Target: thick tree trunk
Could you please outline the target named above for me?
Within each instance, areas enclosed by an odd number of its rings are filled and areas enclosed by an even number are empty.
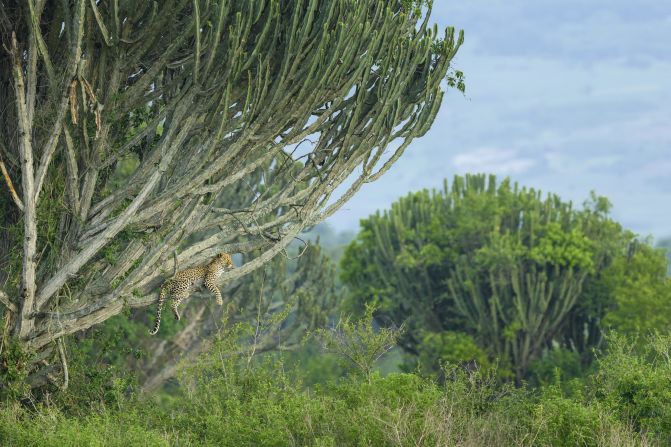
[[[20,312],[16,321],[15,332],[20,339],[27,339],[34,327],[34,323],[32,315],[35,309],[36,277],[35,278],[37,240],[35,191],[34,184],[32,134],[31,125],[28,115],[23,74],[23,69],[16,39],[16,35],[12,32],[11,41],[11,48],[12,70],[15,92],[15,102],[19,137],[18,142],[20,163],[21,163],[24,223],[22,279],[21,290],[21,305]],[[35,98],[31,98],[32,103]]]

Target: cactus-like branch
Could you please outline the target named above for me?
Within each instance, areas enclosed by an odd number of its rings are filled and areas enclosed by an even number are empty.
[[[263,266],[284,249],[302,229],[335,212],[363,183],[375,180],[397,160],[412,140],[424,134],[437,114],[450,64],[464,37],[450,28],[443,38],[395,0],[317,0],[208,2],[203,0],[129,1],[100,2],[80,0],[73,2],[39,2],[5,9],[0,24],[3,41],[13,33],[12,48],[0,65],[0,103],[15,105],[0,110],[0,149],[12,175],[21,176],[24,214],[2,212],[3,227],[12,228],[23,218],[24,232],[16,231],[0,247],[0,258],[12,260],[0,275],[0,281],[9,280],[7,292],[22,310],[17,329],[27,345],[38,350],[63,336],[87,328],[120,312],[124,306],[137,307],[149,304],[174,251],[179,253],[181,267],[202,263],[219,250],[237,247],[257,254],[244,266],[221,278],[228,283]],[[25,245],[23,264],[9,254],[11,245]],[[333,197],[340,185],[354,174],[352,187],[340,197]],[[306,155],[294,147],[308,136],[314,143]],[[390,145],[399,149],[385,156]]]

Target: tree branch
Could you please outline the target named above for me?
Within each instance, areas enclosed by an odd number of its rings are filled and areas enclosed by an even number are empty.
[[[15,304],[11,302],[8,296],[4,291],[0,290],[0,303],[2,303],[5,307],[11,311],[11,312],[15,313],[19,312]]]
[[[16,191],[14,187],[11,179],[4,163],[0,157],[0,170],[2,173],[9,190],[11,196],[14,202],[21,211],[24,211],[24,206]]]
[[[49,299],[67,280],[70,276],[74,274],[117,234],[122,230],[145,200],[162,176],[175,153],[180,146],[193,122],[193,118],[189,117],[184,120],[183,128],[162,159],[157,170],[147,179],[146,183],[132,202],[117,218],[108,228],[96,237],[72,259],[53,275],[51,279],[45,283],[37,299],[37,309],[42,309]],[[182,118],[187,106],[183,105],[176,117]],[[170,140],[166,137],[165,144]]]
[[[36,244],[37,240],[36,209],[34,198],[34,174],[33,169],[32,128],[28,115],[23,74],[16,36],[12,31],[11,42],[12,69],[19,134],[19,152],[21,167],[24,214],[23,260],[21,294],[22,298],[19,324],[16,327],[17,335],[22,339],[26,338],[33,328],[34,322],[30,316],[34,310],[34,306],[36,287]]]
[[[69,372],[67,363],[67,359],[65,354],[62,337],[57,340],[59,354],[60,358],[62,367],[63,375],[63,382],[60,388],[63,391],[67,390],[69,383]]]
[[[58,110],[56,119],[53,124],[51,133],[43,149],[42,154],[37,172],[35,183],[34,199],[37,204],[40,192],[52,157],[55,150],[61,133],[63,120],[66,112],[69,99],[69,92],[70,80],[75,76],[81,57],[81,47],[83,35],[83,28],[84,0],[79,0],[78,10],[74,20],[77,27],[75,39],[72,46],[69,50],[70,58],[66,72],[66,79],[63,86],[61,96],[61,101]]]

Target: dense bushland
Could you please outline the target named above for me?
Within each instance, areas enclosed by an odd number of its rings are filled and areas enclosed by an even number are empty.
[[[303,387],[295,365],[285,364],[280,356],[256,356],[252,347],[240,351],[240,340],[254,330],[250,325],[237,325],[220,334],[210,351],[182,368],[178,386],[169,394],[137,395],[126,381],[112,378],[110,390],[85,403],[76,399],[86,386],[97,389],[99,385],[82,375],[70,390],[38,403],[3,402],[0,414],[0,442],[4,445],[310,445],[321,446],[356,445],[563,445],[568,446],[667,445],[671,438],[671,336],[651,336],[645,344],[633,344],[622,336],[610,336],[609,349],[597,358],[595,371],[581,380],[563,381],[558,373],[553,383],[539,388],[517,387],[497,381],[493,371],[470,371],[456,365],[444,365],[444,380],[440,383],[413,373],[393,373],[385,376],[367,370],[374,362],[357,364],[342,353],[339,358],[347,373],[345,377],[309,388]],[[323,331],[320,336],[342,346],[355,344],[373,353],[380,344],[379,333],[369,332],[370,322],[342,321],[340,330]],[[386,342],[399,334],[391,330]]]

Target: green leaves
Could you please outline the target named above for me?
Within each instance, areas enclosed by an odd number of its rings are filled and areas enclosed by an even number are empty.
[[[630,256],[622,256],[616,259],[604,272],[603,282],[612,290],[613,299],[608,312],[605,316],[604,323],[606,327],[611,327],[622,333],[632,336],[640,334],[649,334],[655,331],[667,332],[671,326],[671,279],[667,274],[668,261],[663,251],[646,245],[640,245],[636,251]]]
[[[489,244],[475,250],[473,258],[478,266],[499,271],[502,270],[508,270],[511,266],[521,262],[529,256],[529,251],[528,247],[524,246],[519,238],[510,234],[504,234],[494,231],[491,235],[491,240]]]
[[[589,240],[585,234],[578,228],[574,228],[567,232],[562,229],[559,223],[552,222],[546,226],[544,235],[539,238],[538,244],[529,251],[529,257],[537,263],[555,265],[562,267],[574,267],[592,273],[595,265],[593,257],[594,255],[593,250],[595,243]]]
[[[423,373],[427,374],[438,375],[442,373],[442,369],[451,366],[459,366],[472,365],[472,369],[489,370],[492,366],[486,351],[478,346],[474,338],[469,335],[462,332],[446,331],[444,332],[427,332],[423,334],[419,348],[418,361]]]
[[[449,87],[457,88],[462,94],[465,94],[466,87],[465,82],[464,73],[459,70],[455,70],[449,73],[446,78]]]

